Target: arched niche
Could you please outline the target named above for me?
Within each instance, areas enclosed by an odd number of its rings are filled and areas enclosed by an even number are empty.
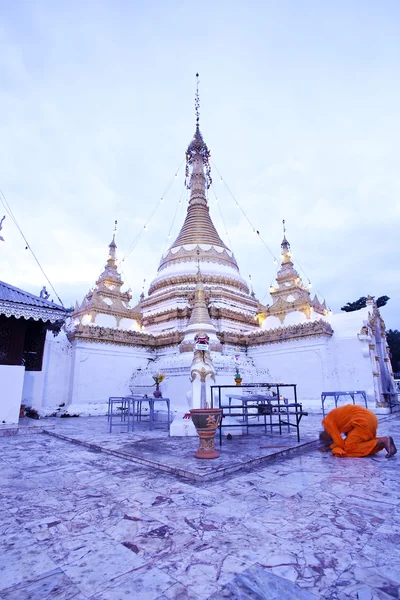
[[[130,331],[139,331],[139,326],[136,320],[129,318],[122,318],[119,323],[119,329]]]
[[[96,315],[95,320],[95,325],[98,326],[106,327],[111,328],[116,328],[117,324],[116,317],[113,315],[100,313]]]
[[[286,326],[295,325],[303,323],[307,321],[307,318],[304,312],[300,311],[293,311],[287,314],[286,314],[283,325]]]

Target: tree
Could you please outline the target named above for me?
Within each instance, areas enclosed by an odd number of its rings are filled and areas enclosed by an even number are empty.
[[[346,312],[351,312],[359,310],[362,308],[366,307],[367,297],[361,297],[354,302],[349,302],[340,309]],[[386,295],[378,298],[376,302],[377,307],[379,308],[385,305],[391,299]],[[372,296],[373,300],[376,297]]]
[[[387,304],[388,300],[390,300],[390,298],[389,297],[385,295],[378,298],[376,302],[378,308],[379,308]]]
[[[400,331],[390,329],[386,332],[388,347],[389,345],[392,367],[393,371],[396,373],[400,372]]]

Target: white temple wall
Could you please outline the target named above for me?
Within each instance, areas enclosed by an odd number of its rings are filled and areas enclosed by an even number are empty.
[[[44,363],[41,371],[25,371],[22,394],[22,403],[29,407],[35,408],[37,410],[41,409],[42,405],[43,394],[45,374],[45,366]]]
[[[110,344],[92,343],[78,340],[73,343],[72,354],[72,365],[70,378],[68,412],[83,414],[105,414],[110,396],[124,396],[130,394],[129,384],[133,371],[138,368],[145,368],[150,358],[154,357],[153,352],[139,347],[121,346]]]
[[[52,332],[48,331],[46,337],[43,358],[42,371],[25,371],[24,384],[22,395],[22,402],[44,414],[45,413],[53,412],[59,405],[68,401],[69,381],[71,362],[71,345],[64,331],[62,331],[55,337]]]
[[[332,375],[329,371],[327,364],[327,353],[326,349],[327,343],[324,338],[297,340],[249,348],[248,355],[253,360],[256,367],[268,369],[272,378],[272,382],[278,382],[292,384],[297,384],[297,390],[298,400],[309,408],[318,409],[321,405],[320,394],[331,386]]]
[[[375,396],[373,370],[369,352],[368,343],[362,342],[356,337],[341,338],[334,335],[328,343],[329,358],[329,368],[333,375],[336,382],[336,387],[331,390],[323,390],[326,391],[351,391],[362,390],[366,392],[368,403],[371,403],[371,408],[375,407],[375,403],[377,399]]]
[[[321,409],[321,393],[331,391],[350,391],[361,390],[366,391],[370,408],[375,408],[375,400],[373,372],[367,344],[360,341],[356,336],[340,337],[334,335],[330,338],[309,338],[250,348],[247,354],[253,359],[256,366],[268,368],[275,381],[297,384],[298,399],[309,409],[316,410]],[[329,400],[325,405],[330,406]]]
[[[192,352],[181,353],[178,346],[174,346],[161,349],[157,351],[157,358],[154,362],[150,363],[142,379],[144,385],[149,385],[153,384],[152,375],[156,373],[162,373],[167,377],[160,385],[163,397],[170,398],[172,414],[189,412],[190,407],[187,393],[191,391],[190,372],[190,367],[193,355]]]
[[[21,400],[23,387],[25,367],[24,366],[4,365],[0,365],[0,379],[1,383],[0,388],[0,423],[18,423],[21,403],[23,403]]]

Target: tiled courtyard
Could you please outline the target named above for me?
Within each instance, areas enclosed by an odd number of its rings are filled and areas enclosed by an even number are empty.
[[[196,461],[192,456],[197,442],[193,439],[170,439],[162,428],[149,433],[144,425],[132,434],[108,433],[105,417],[36,421],[35,426],[49,425],[48,432],[0,437],[1,507],[0,599],[5,600],[120,600],[124,599],[163,600],[238,599],[293,600],[330,599],[388,600],[400,597],[400,512],[399,455],[387,461],[383,454],[363,459],[338,459],[314,450],[320,417],[311,418],[304,424],[300,446],[294,434],[285,436],[256,433],[223,443],[221,458],[214,461]],[[400,443],[400,415],[382,418],[380,434],[390,434]],[[233,464],[241,466],[232,473],[228,467]]]

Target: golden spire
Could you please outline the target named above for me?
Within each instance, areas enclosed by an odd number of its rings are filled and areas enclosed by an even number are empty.
[[[206,304],[203,282],[202,281],[199,263],[198,259],[197,272],[195,294],[195,298],[193,307],[188,326],[191,326],[199,324],[203,325],[205,324],[209,325],[214,329]]]
[[[190,318],[185,330],[185,335],[180,345],[180,351],[185,352],[192,351],[194,347],[196,334],[201,335],[207,335],[209,338],[211,350],[221,351],[222,347],[216,335],[216,329],[211,319],[208,311],[199,263],[200,252],[198,249],[197,254],[197,273],[196,280],[195,297]]]
[[[210,152],[203,138],[199,128],[199,112],[198,73],[196,73],[197,87],[195,99],[196,127],[195,133],[186,151],[186,179],[188,182],[187,187],[191,190],[187,216],[179,234],[171,248],[184,245],[195,244],[202,244],[215,245],[223,248],[228,249],[217,232],[209,214],[209,209],[206,196],[206,189],[209,188],[212,182],[210,164],[209,165]]]

